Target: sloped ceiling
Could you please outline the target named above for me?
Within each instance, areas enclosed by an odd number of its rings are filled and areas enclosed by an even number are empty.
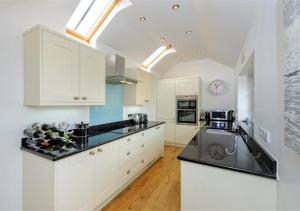
[[[177,52],[167,56],[153,68],[153,70],[162,73],[168,70],[177,63],[206,58],[212,59],[229,67],[234,68],[241,48],[251,24],[257,4],[257,0],[173,0],[131,0],[133,5],[119,13],[111,22],[98,39],[98,41],[113,48],[139,63],[141,63],[152,53],[159,47],[164,44],[172,44]],[[180,4],[179,10],[171,10],[172,4]],[[138,18],[142,16],[146,17],[146,21],[140,22]],[[192,30],[192,34],[186,35],[185,30]],[[165,41],[160,41],[160,37],[165,37]]]

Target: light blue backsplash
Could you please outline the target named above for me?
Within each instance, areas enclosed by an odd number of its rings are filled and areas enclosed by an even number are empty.
[[[103,124],[111,122],[122,121],[123,119],[123,89],[122,85],[118,85],[106,84],[106,104],[103,106],[91,106],[90,109],[90,125],[94,125]]]

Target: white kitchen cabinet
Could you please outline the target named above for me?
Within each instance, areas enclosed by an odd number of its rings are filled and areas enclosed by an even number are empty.
[[[89,47],[43,26],[39,25],[24,33],[23,37],[24,41],[24,104],[30,106],[66,105],[103,105],[105,102],[105,66],[104,55]]]
[[[176,95],[199,95],[200,91],[200,83],[199,78],[183,78],[181,79],[176,79]]]
[[[197,77],[192,78],[185,78],[171,79],[157,80],[157,120],[166,122],[165,127],[165,143],[168,145],[180,146],[184,146],[195,134],[199,129],[199,126],[188,125],[176,125],[176,95],[198,95],[198,107],[200,111],[202,100],[202,90],[201,92],[202,83],[201,79]]]
[[[81,46],[80,49],[80,97],[81,97],[80,101],[83,103],[98,103],[105,104],[105,59],[104,55],[93,49],[86,47]]]
[[[237,210],[261,210],[276,211],[276,203],[277,187],[276,180],[234,171],[200,164],[185,161],[181,161],[181,211],[200,210],[216,210],[220,211]]]
[[[176,104],[176,96],[175,92],[176,88],[175,80],[158,80],[157,83],[157,119],[164,120],[175,120],[176,112],[175,114]]]
[[[158,121],[164,121],[165,123],[164,140],[164,142],[169,143],[175,143],[176,137],[176,124],[175,120],[158,119]]]
[[[95,155],[94,169],[95,173],[94,184],[95,194],[94,199],[95,197],[95,207],[102,203],[113,194],[118,187],[118,182],[117,178],[118,172],[118,142],[112,142],[112,143],[97,147]]]
[[[142,70],[135,70],[136,78],[139,82],[135,85],[130,85],[124,86],[124,104],[127,105],[137,105],[139,106],[144,105],[148,103],[153,103],[154,101],[154,94],[155,80],[153,75]]]
[[[57,203],[56,210],[92,210],[94,207],[94,156],[90,155],[94,151],[87,151],[62,160],[57,163]]]
[[[148,167],[161,156],[163,155],[163,142],[164,126],[163,124],[126,137],[94,148],[57,161],[52,161],[35,155],[25,151],[23,153],[23,210],[91,210],[100,209],[111,200],[114,196],[120,192]],[[124,152],[134,152],[128,159],[120,155]]]
[[[185,145],[189,142],[190,142],[193,137],[199,132],[200,128],[200,126],[184,125],[176,125],[176,142],[177,144],[181,144]]]

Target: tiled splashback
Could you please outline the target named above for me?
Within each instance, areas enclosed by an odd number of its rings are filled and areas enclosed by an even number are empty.
[[[284,131],[285,133],[285,145],[293,150],[299,154],[300,154],[300,97],[299,95],[300,89],[300,38],[299,34],[300,28],[300,0],[284,0],[284,34],[283,32],[284,39],[284,101],[285,123]]]

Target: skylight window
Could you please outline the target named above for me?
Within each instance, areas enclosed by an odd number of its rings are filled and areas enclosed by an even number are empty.
[[[152,67],[158,63],[162,58],[171,53],[175,53],[176,51],[171,45],[167,45],[159,48],[144,61],[142,65],[142,68],[147,71],[150,72]]]
[[[90,43],[92,39],[96,39],[108,24],[113,17],[121,10],[131,5],[131,2],[128,0],[81,0],[73,14],[67,24],[66,28],[66,32],[69,34],[89,43]]]

